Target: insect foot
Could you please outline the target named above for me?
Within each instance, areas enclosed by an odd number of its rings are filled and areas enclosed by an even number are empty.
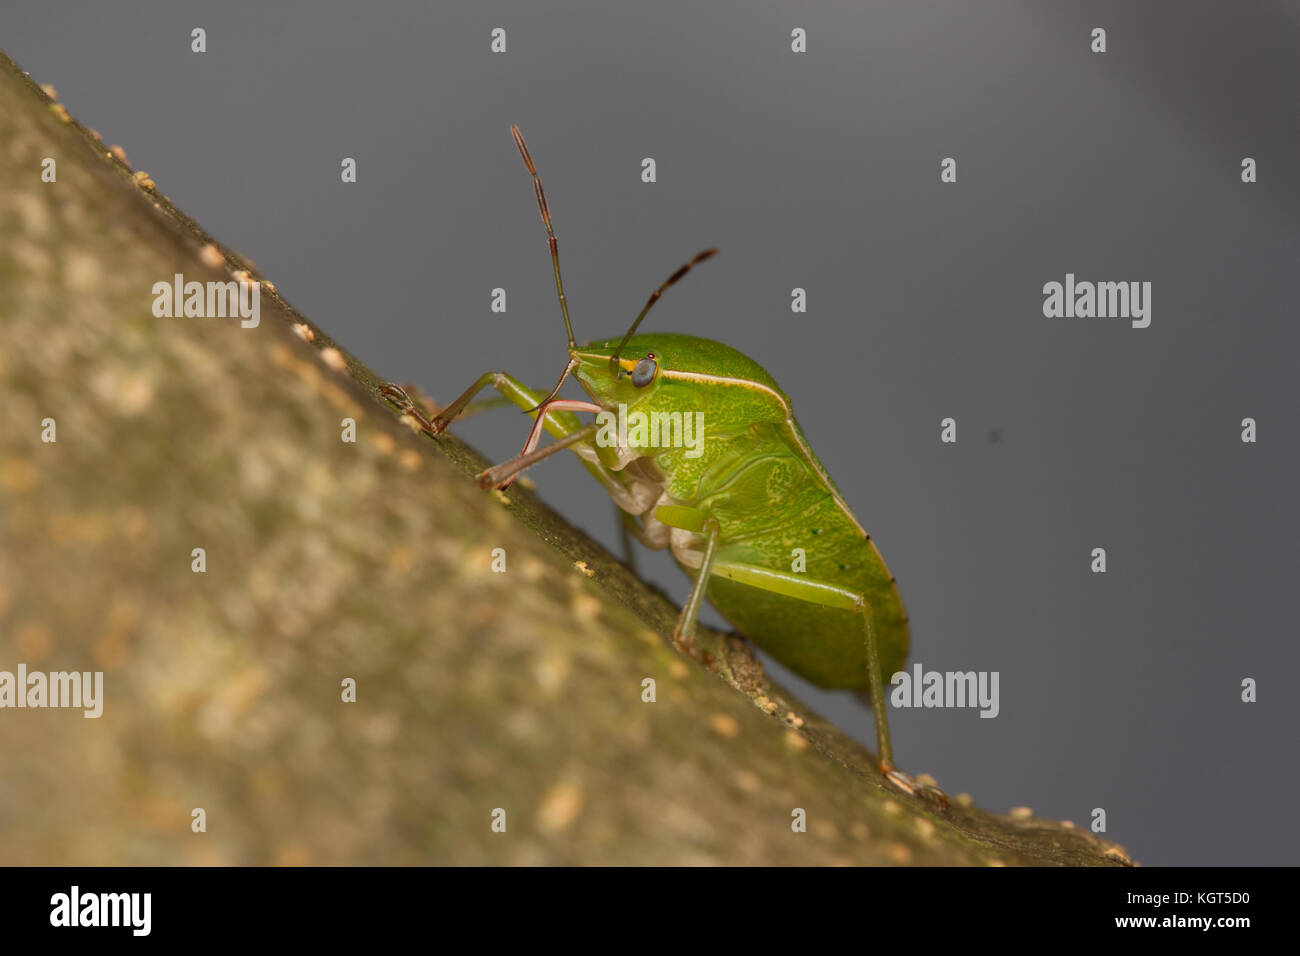
[[[680,627],[674,631],[673,642],[677,649],[710,672],[716,672],[719,668],[719,657],[712,649],[701,647],[694,634],[683,633]]]
[[[936,785],[928,782],[920,782],[895,767],[885,771],[885,778],[898,789],[909,795],[919,795],[937,805],[940,810],[947,810],[950,805],[945,792]]]
[[[949,809],[950,805],[948,798],[945,792],[936,785],[928,784],[923,784],[920,791],[922,796],[934,803],[941,810],[945,811]]]
[[[728,645],[729,638],[707,632],[702,634],[697,631],[683,634],[680,623],[673,636],[673,641],[678,650],[709,672],[720,676],[730,684],[739,687],[737,676],[732,670]]]
[[[380,395],[397,407],[401,414],[411,418],[416,421],[421,429],[436,436],[446,429],[448,423],[442,422],[437,418],[429,420],[401,386],[390,383],[385,383],[379,387],[378,391]]]
[[[701,653],[692,635],[683,634],[680,628],[674,631],[673,639],[674,643],[678,650],[697,662],[701,660]]]
[[[481,472],[475,476],[477,482],[480,488],[487,490],[503,490],[512,483],[513,477],[503,479],[498,476],[498,465]]]
[[[885,778],[898,789],[910,795],[915,795],[917,791],[915,783],[910,776],[896,769],[885,770]]]

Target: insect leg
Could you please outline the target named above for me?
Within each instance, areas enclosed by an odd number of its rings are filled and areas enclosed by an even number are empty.
[[[430,424],[423,412],[423,407],[428,406],[434,410],[429,415],[436,415],[439,409],[435,401],[427,396],[419,395],[417,387],[413,385],[398,386],[392,383],[386,383],[379,386],[378,392],[405,414],[422,423],[425,428]],[[462,411],[459,418],[463,419],[489,411],[514,405],[510,399],[502,395],[497,395],[475,400]],[[413,391],[419,396],[418,400],[412,397]]]
[[[633,516],[620,508],[616,507],[616,512],[619,519],[619,526],[620,542],[625,562],[634,575],[638,573],[635,551],[632,545],[632,538],[636,537],[644,542],[642,529],[637,525]]]
[[[424,430],[435,436],[442,433],[454,419],[463,413],[477,394],[487,387],[495,388],[504,398],[536,418],[539,414],[539,406],[548,402],[548,393],[525,385],[507,373],[495,371],[483,374],[458,398],[431,420],[427,419],[400,386],[390,384],[380,387],[380,393],[399,407],[402,413],[416,420]],[[640,514],[654,502],[637,496],[628,477],[609,468],[600,462],[591,443],[575,440],[574,448],[589,472],[598,480],[621,510]],[[571,410],[553,408],[558,402],[551,402],[544,415],[543,428],[556,439],[562,439],[583,428],[581,421]],[[532,451],[538,437],[533,429],[525,446],[526,451]]]
[[[895,787],[914,795],[918,790],[945,809],[948,805],[947,797],[939,788],[929,785],[922,786],[894,766],[885,698],[885,681],[871,605],[862,594],[799,574],[757,566],[718,560],[713,564],[712,573],[731,580],[816,604],[851,611],[861,616],[864,643],[868,662],[868,681],[877,739],[877,756],[879,769]]]
[[[465,409],[478,393],[489,386],[494,388],[517,406],[526,411],[532,410],[547,398],[546,393],[530,388],[504,372],[494,371],[483,374],[463,393],[454,401],[445,407],[431,420],[425,418],[401,387],[388,383],[380,387],[380,394],[398,406],[402,413],[416,420],[424,430],[435,436],[441,434]],[[547,430],[556,435],[552,425],[559,427],[562,421],[569,426],[566,431],[579,426],[575,415],[562,419],[560,413],[554,412],[547,415]]]
[[[690,595],[679,617],[674,634],[674,641],[680,648],[688,653],[692,652],[698,615],[707,588],[708,582],[716,556],[719,536],[719,524],[715,518],[705,518],[701,531],[706,537],[706,542],[698,573]]]
[[[507,484],[516,476],[539,461],[566,448],[585,442],[589,443],[597,431],[597,426],[593,423],[568,434],[545,447],[524,453],[514,458],[490,468],[476,476],[481,486],[487,488],[499,488]]]
[[[705,579],[710,575],[716,575],[736,582],[823,606],[842,609],[860,615],[868,663],[868,675],[877,739],[879,769],[899,786],[913,793],[915,787],[895,778],[898,773],[894,768],[880,656],[871,608],[863,594],[799,574],[717,559],[711,552],[716,545],[716,531],[710,539],[692,597],[694,601],[706,585]],[[693,519],[696,514],[676,516],[672,509],[656,508],[656,515],[668,523],[693,525],[686,530],[697,530],[694,520],[672,521],[676,517]],[[683,620],[688,616],[684,609]],[[705,519],[706,524],[714,519]]]
[[[790,572],[776,571],[756,566],[720,562],[713,572],[731,580],[825,606],[840,608],[861,615],[864,639],[868,662],[868,680],[876,732],[879,764],[882,772],[888,773],[894,769],[880,657],[872,610],[864,596],[851,590],[828,584]]]

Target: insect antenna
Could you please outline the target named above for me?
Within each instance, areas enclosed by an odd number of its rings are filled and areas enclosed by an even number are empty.
[[[641,322],[652,307],[666,289],[673,285],[695,266],[716,254],[717,248],[711,248],[701,252],[677,270],[656,290],[651,294],[647,302],[627,332],[611,357],[611,368],[617,376],[619,369],[618,359],[621,353]]]
[[[558,256],[558,246],[542,184],[518,126],[511,124],[511,134],[528,171],[532,175],[535,194],[540,214],[548,234],[548,241],[550,253],[553,263],[558,300],[562,311],[570,350],[577,348],[567,307],[567,302],[562,282]]]

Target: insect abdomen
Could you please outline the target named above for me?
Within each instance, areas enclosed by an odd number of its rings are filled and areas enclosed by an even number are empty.
[[[909,634],[905,611],[892,577],[872,542],[861,535],[843,516],[829,495],[822,506],[801,513],[798,520],[762,535],[720,547],[718,558],[780,570],[843,587],[864,595],[871,607],[881,652],[884,681],[903,666],[908,652]],[[754,588],[715,576],[706,591],[712,604],[741,633],[792,670],[821,687],[863,689],[868,687],[867,657],[861,615],[827,607]]]
[[[871,607],[880,644],[885,681],[904,664],[908,648],[908,630],[904,609],[893,579],[878,552],[823,477],[819,464],[795,450],[776,427],[757,427],[744,434],[720,439],[712,446],[690,494],[678,500],[718,520],[721,530],[717,560],[764,567],[840,587],[864,596]],[[706,591],[711,602],[736,629],[798,674],[823,687],[865,689],[869,682],[862,615],[831,608],[713,576]],[[679,481],[678,493],[687,490]]]

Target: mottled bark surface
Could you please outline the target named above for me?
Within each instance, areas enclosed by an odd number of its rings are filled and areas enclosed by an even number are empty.
[[[211,239],[161,195],[166,183],[143,182],[2,56],[0,63],[0,670],[104,671],[103,717],[85,720],[80,710],[0,709],[0,864],[372,863],[1125,864],[1115,845],[1051,821],[986,813],[957,798],[949,811],[891,789],[874,770],[870,755],[765,678],[740,641],[705,633],[703,643],[729,664],[732,683],[677,654],[669,638],[677,609],[524,489],[484,493],[468,478],[483,462],[458,440],[413,434],[374,394],[375,378],[262,282],[260,326],[244,330],[236,319],[155,318],[151,287],[178,272],[201,282],[251,267],[233,251],[199,254]],[[57,160],[57,183],[41,181],[42,158]],[[508,573],[491,571],[491,550],[505,548]],[[356,420],[356,443],[341,441],[342,419]],[[205,809],[207,832],[191,831],[193,808]],[[356,703],[341,700],[343,679],[356,679]],[[492,832],[493,809],[506,810],[507,832]],[[807,832],[792,832],[794,808],[806,810]],[[42,442],[42,420],[54,419],[58,441]],[[193,549],[206,551],[206,573],[192,571]],[[657,701],[642,702],[644,679],[656,681]]]

